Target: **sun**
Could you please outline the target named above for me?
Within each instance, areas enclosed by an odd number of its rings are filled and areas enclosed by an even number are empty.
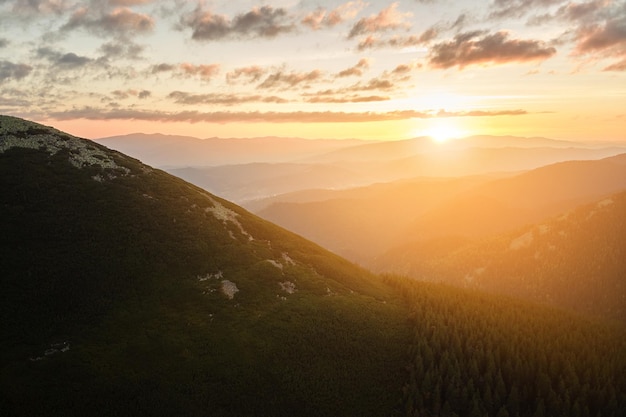
[[[434,141],[437,143],[443,143],[455,138],[462,136],[462,132],[452,121],[448,120],[443,120],[439,119],[434,121],[424,132],[425,135],[430,137]]]

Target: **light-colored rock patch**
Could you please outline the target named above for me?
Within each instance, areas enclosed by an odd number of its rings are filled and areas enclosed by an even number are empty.
[[[216,272],[218,273],[211,274],[213,273],[208,273],[204,276],[198,276],[196,277],[198,281],[202,282],[207,281],[213,279],[219,280],[223,279],[223,272],[221,271]]]
[[[215,218],[221,221],[225,224],[229,222],[234,224],[244,236],[246,236],[250,241],[254,240],[252,236],[245,230],[241,224],[238,219],[238,214],[232,210],[229,209],[208,195],[205,196],[213,203],[212,207],[208,207],[204,210],[213,214]]]
[[[282,290],[287,293],[290,294],[292,294],[296,292],[297,290],[296,286],[293,282],[287,281],[283,282],[280,282],[279,284]]]
[[[610,205],[614,203],[614,200],[611,198],[607,198],[597,203],[597,207],[600,208],[602,208]]]
[[[290,257],[288,253],[284,252],[282,254],[283,261],[284,260],[287,265],[296,265],[295,261]]]
[[[237,292],[239,292],[239,290],[237,286],[234,282],[227,280],[222,280],[221,285],[222,283],[221,289],[224,294],[230,299],[232,300]]]
[[[284,267],[280,262],[273,260],[268,259],[268,260],[265,261],[269,263],[278,269],[280,269],[282,271]]]
[[[530,246],[533,241],[533,236],[532,231],[530,231],[512,240],[509,247],[512,250],[517,250]]]

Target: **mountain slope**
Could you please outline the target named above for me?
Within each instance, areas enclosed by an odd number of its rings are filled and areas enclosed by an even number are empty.
[[[404,308],[394,301],[390,289],[375,277],[313,245],[183,181],[100,146],[33,123],[2,116],[0,120],[0,192],[1,261],[0,307],[3,319],[0,329],[2,407],[11,415],[100,414],[207,415],[271,414],[276,415],[346,415],[355,410],[364,415],[391,414],[400,401],[407,334]]]
[[[378,269],[391,270],[424,280],[447,282],[458,286],[475,288],[514,296],[554,305],[584,313],[605,317],[626,323],[626,220],[626,192],[622,192],[582,206],[539,224],[529,225],[510,232],[471,243],[451,244],[438,251],[433,248],[437,241],[427,241],[411,244],[391,250],[376,261]]]

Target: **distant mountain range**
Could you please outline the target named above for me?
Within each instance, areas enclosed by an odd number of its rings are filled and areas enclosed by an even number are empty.
[[[240,204],[255,205],[255,201],[282,194],[311,189],[344,189],[419,177],[451,177],[502,172],[520,172],[560,161],[598,159],[626,152],[626,146],[599,146],[540,138],[475,136],[439,144],[426,137],[396,141],[332,140],[313,140],[297,138],[200,139],[196,138],[160,135],[132,134],[124,136],[97,139],[98,142],[166,170],[211,192]]]
[[[99,144],[21,119],[0,115],[0,395],[0,416],[243,416],[338,416],[493,415],[497,416],[596,415],[619,417],[626,406],[625,327],[526,302],[388,275],[377,276],[304,239],[198,187]],[[561,240],[560,231],[586,230],[570,249],[576,255],[590,231],[621,230],[622,197],[616,194],[570,217],[573,223],[541,224],[530,240],[525,229],[506,242],[510,250],[525,251],[543,236]],[[479,178],[447,183],[444,193],[463,193],[487,180]],[[585,273],[622,255],[622,251],[598,251]],[[622,243],[602,233],[591,240],[600,248]],[[433,206],[443,197],[433,186]],[[539,248],[549,261],[550,245]],[[620,208],[610,217],[604,217],[612,207]],[[599,292],[616,287],[602,285]]]

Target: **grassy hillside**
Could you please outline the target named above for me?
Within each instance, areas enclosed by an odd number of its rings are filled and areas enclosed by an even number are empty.
[[[207,416],[277,416],[510,415],[619,416],[625,405],[624,329],[528,304],[394,277],[377,277],[303,239],[258,218],[237,207],[179,179],[100,146],[36,124],[0,116],[0,316],[0,415],[5,416]]]

